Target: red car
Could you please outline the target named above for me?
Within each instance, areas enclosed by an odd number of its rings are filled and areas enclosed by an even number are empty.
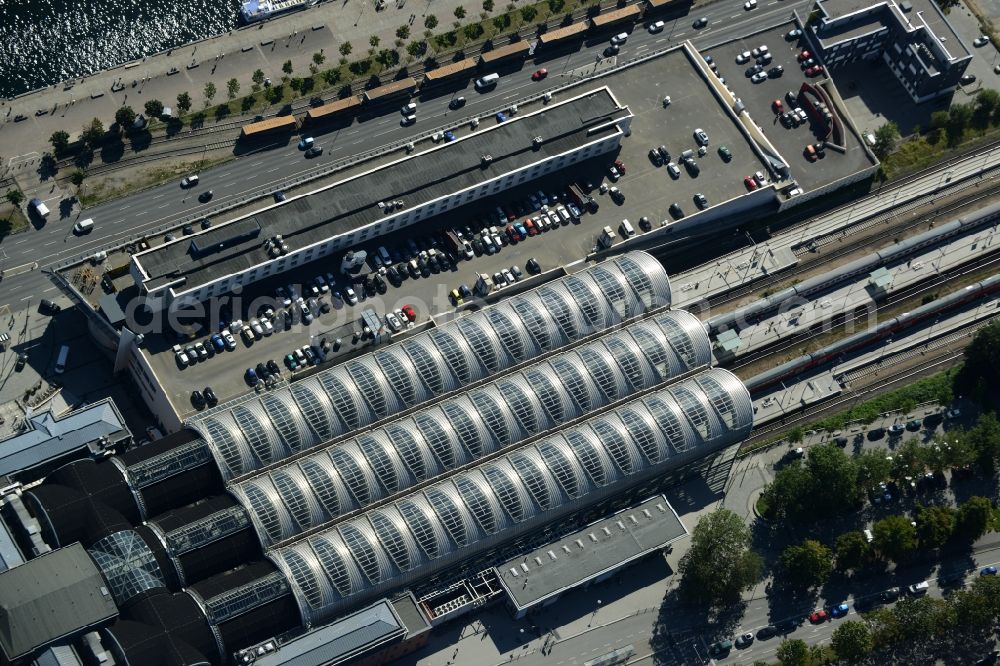
[[[823,73],[824,69],[822,65],[816,65],[805,70],[805,75],[809,77],[814,77],[819,75]]]
[[[817,160],[817,152],[815,148],[811,143],[805,147],[804,152],[805,156],[809,161],[814,162]]]
[[[807,50],[803,50],[797,57],[798,61],[801,62],[806,60],[812,57],[812,54]]]
[[[538,234],[538,230],[536,226],[531,218],[525,218],[524,225],[528,232],[528,236],[534,236]]]
[[[548,72],[546,68],[542,68],[533,73],[531,77],[533,81],[539,81],[543,79],[547,76]]]
[[[748,191],[752,191],[757,190],[758,186],[755,180],[750,176],[746,176],[744,179],[744,183]]]
[[[627,172],[624,163],[620,160],[615,160],[614,165],[623,176]]]
[[[809,621],[814,624],[817,624],[828,620],[829,616],[826,610],[820,609],[815,611],[809,615]]]
[[[520,237],[513,224],[508,224],[505,228],[505,232],[511,243],[515,243],[519,241]]]
[[[777,114],[781,114],[783,112],[784,108],[782,101],[779,99],[775,99],[772,104],[774,112]]]
[[[412,305],[407,304],[402,306],[401,310],[409,321],[413,322],[416,318],[416,314],[415,310]]]

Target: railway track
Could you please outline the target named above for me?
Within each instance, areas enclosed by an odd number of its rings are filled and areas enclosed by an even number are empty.
[[[831,251],[818,256],[808,264],[807,268],[811,271],[834,264],[842,258],[866,246],[897,237],[901,234],[915,229],[938,217],[945,216],[1000,194],[1000,182],[992,182],[985,191],[972,198],[966,198],[938,209],[931,215],[900,225],[891,226],[874,235],[868,235],[848,242]],[[788,280],[789,276],[783,272],[708,299],[708,307],[717,308],[740,299],[749,294],[756,293]],[[870,223],[866,220],[859,221],[858,225],[852,225],[843,230],[843,237],[848,238],[892,219],[893,214],[883,213],[878,221]],[[952,194],[974,187],[974,182],[956,183],[956,189]],[[911,210],[918,208],[929,203],[930,196],[926,196],[913,203]],[[858,227],[862,224],[867,224],[864,228]],[[1000,166],[995,170],[1000,174]],[[936,197],[944,196],[941,192]]]

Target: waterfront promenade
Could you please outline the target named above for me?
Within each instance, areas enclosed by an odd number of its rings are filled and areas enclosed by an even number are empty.
[[[205,107],[204,84],[212,82],[218,91],[212,103],[217,104],[227,100],[227,80],[237,78],[241,95],[251,92],[253,70],[260,69],[273,81],[281,79],[283,63],[291,59],[294,76],[308,76],[314,53],[322,52],[327,59],[320,69],[334,67],[341,56],[339,49],[344,42],[352,43],[351,60],[361,58],[368,52],[370,36],[379,36],[379,48],[393,48],[399,26],[410,25],[409,41],[423,38],[425,17],[433,13],[439,22],[435,32],[443,31],[455,21],[455,8],[464,6],[467,22],[477,19],[483,11],[481,0],[415,0],[389,1],[378,12],[370,0],[347,0],[326,3],[138,60],[79,79],[71,80],[0,102],[0,176],[15,176],[23,188],[30,185],[22,180],[34,176],[40,156],[51,149],[48,138],[58,129],[77,137],[83,125],[97,116],[107,129],[114,121],[115,110],[127,104],[140,114],[147,100],[156,99],[168,107],[175,107],[178,93],[189,92],[193,111]],[[491,15],[505,11],[508,2],[497,2]],[[527,4],[527,0],[513,0],[517,6]]]

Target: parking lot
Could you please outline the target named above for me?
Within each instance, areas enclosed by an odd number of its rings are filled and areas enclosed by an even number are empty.
[[[634,115],[631,136],[625,140],[619,158],[626,164],[627,174],[617,184],[625,198],[623,205],[615,206],[608,196],[600,198],[604,204],[598,214],[608,226],[616,229],[623,218],[629,219],[638,232],[637,219],[648,215],[655,228],[662,219],[671,219],[668,208],[676,202],[686,217],[698,211],[692,196],[701,192],[712,206],[745,193],[742,183],[743,176],[765,168],[752,151],[751,146],[681,50],[676,50],[662,57],[604,78],[622,104],[627,104]],[[679,166],[679,177],[671,178],[665,165],[656,167],[650,158],[649,150],[664,145],[672,161]],[[709,142],[704,156],[700,156],[693,131],[700,128],[707,134]],[[680,165],[680,154],[686,150],[694,150],[697,172]],[[725,162],[717,150],[725,145],[733,157]],[[663,98],[670,95],[670,104],[664,107]]]
[[[809,120],[796,125],[783,126],[774,105],[775,100],[782,101],[782,110],[788,110],[791,106],[785,95],[790,91],[797,93],[804,80],[816,83],[824,79],[825,74],[811,77],[806,76],[800,64],[799,55],[809,48],[799,38],[789,39],[786,34],[795,27],[792,22],[746,39],[739,39],[705,53],[713,57],[727,85],[744,103],[750,115],[789,164],[792,176],[804,190],[809,191],[870,166],[871,162],[858,138],[849,131],[845,133],[847,138],[847,151],[844,155],[831,149],[823,150],[816,161],[810,161],[804,151],[807,145],[817,143],[819,139]],[[756,63],[754,58],[738,64],[737,57],[746,52],[752,52],[766,45],[772,59],[762,68],[765,73],[778,65],[784,69],[780,76],[769,76],[760,83],[752,83],[745,71]]]

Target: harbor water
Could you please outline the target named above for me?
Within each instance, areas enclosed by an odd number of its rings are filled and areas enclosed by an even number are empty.
[[[240,0],[178,0],[174,2],[152,2],[142,0],[0,0],[0,97],[10,97],[38,88],[77,78],[189,42],[226,32],[237,27]]]

